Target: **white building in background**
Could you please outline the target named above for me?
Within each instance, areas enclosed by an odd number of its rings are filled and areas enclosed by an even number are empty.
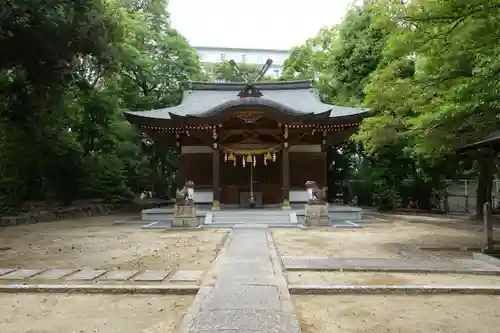
[[[202,65],[207,66],[212,66],[219,62],[233,60],[237,63],[245,63],[257,66],[259,68],[263,66],[267,59],[272,59],[273,63],[271,67],[265,75],[278,78],[281,75],[284,62],[288,57],[290,52],[287,50],[259,49],[247,48],[214,47],[208,46],[199,46],[194,48],[198,51]]]

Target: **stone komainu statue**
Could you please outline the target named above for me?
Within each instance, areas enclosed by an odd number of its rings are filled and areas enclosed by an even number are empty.
[[[176,193],[176,204],[181,205],[193,205],[194,203],[194,182],[190,181],[186,181],[183,188],[182,189],[178,189]]]
[[[308,204],[325,204],[327,201],[327,194],[326,196],[327,187],[322,188],[324,189],[319,189],[315,181],[308,181],[304,184],[307,190],[308,196]]]

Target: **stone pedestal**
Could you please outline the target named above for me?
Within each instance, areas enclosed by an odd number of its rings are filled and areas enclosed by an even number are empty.
[[[319,226],[329,226],[328,207],[328,203],[324,204],[305,204],[305,222],[306,226],[318,227]]]
[[[196,213],[196,206],[192,205],[176,205],[174,208],[174,214],[171,225],[173,227],[199,227],[200,223]]]

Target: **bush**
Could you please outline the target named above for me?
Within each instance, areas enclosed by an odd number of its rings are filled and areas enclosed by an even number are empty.
[[[104,155],[94,154],[89,156],[84,160],[85,168],[87,177],[83,178],[82,186],[83,196],[89,198],[101,198],[108,203],[121,203],[131,201],[134,195],[133,191],[126,185],[126,179],[124,166],[121,160],[115,156],[111,155]]]
[[[374,204],[379,211],[387,211],[396,208],[397,203],[400,199],[396,189],[392,186],[384,182],[375,183],[373,195]]]

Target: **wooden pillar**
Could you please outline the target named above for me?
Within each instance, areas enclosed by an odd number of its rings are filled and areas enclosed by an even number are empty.
[[[177,187],[177,189],[179,189],[183,188],[185,180],[184,181],[183,166],[183,162],[182,149],[180,137],[179,133],[175,133],[176,141],[176,148],[178,155],[178,161],[176,174],[175,178],[175,182]]]
[[[492,207],[490,202],[486,202],[483,207],[484,229],[485,245],[484,252],[488,252],[493,250],[495,242],[494,237],[493,221],[492,212]]]
[[[287,142],[285,142],[282,152],[282,195],[283,201],[285,200],[289,200],[290,190],[290,171],[289,154],[289,150]]]
[[[213,187],[213,200],[215,201],[219,201],[220,203],[220,151],[217,143],[213,143],[213,159],[212,163],[213,175],[212,177],[213,181],[212,183]]]

